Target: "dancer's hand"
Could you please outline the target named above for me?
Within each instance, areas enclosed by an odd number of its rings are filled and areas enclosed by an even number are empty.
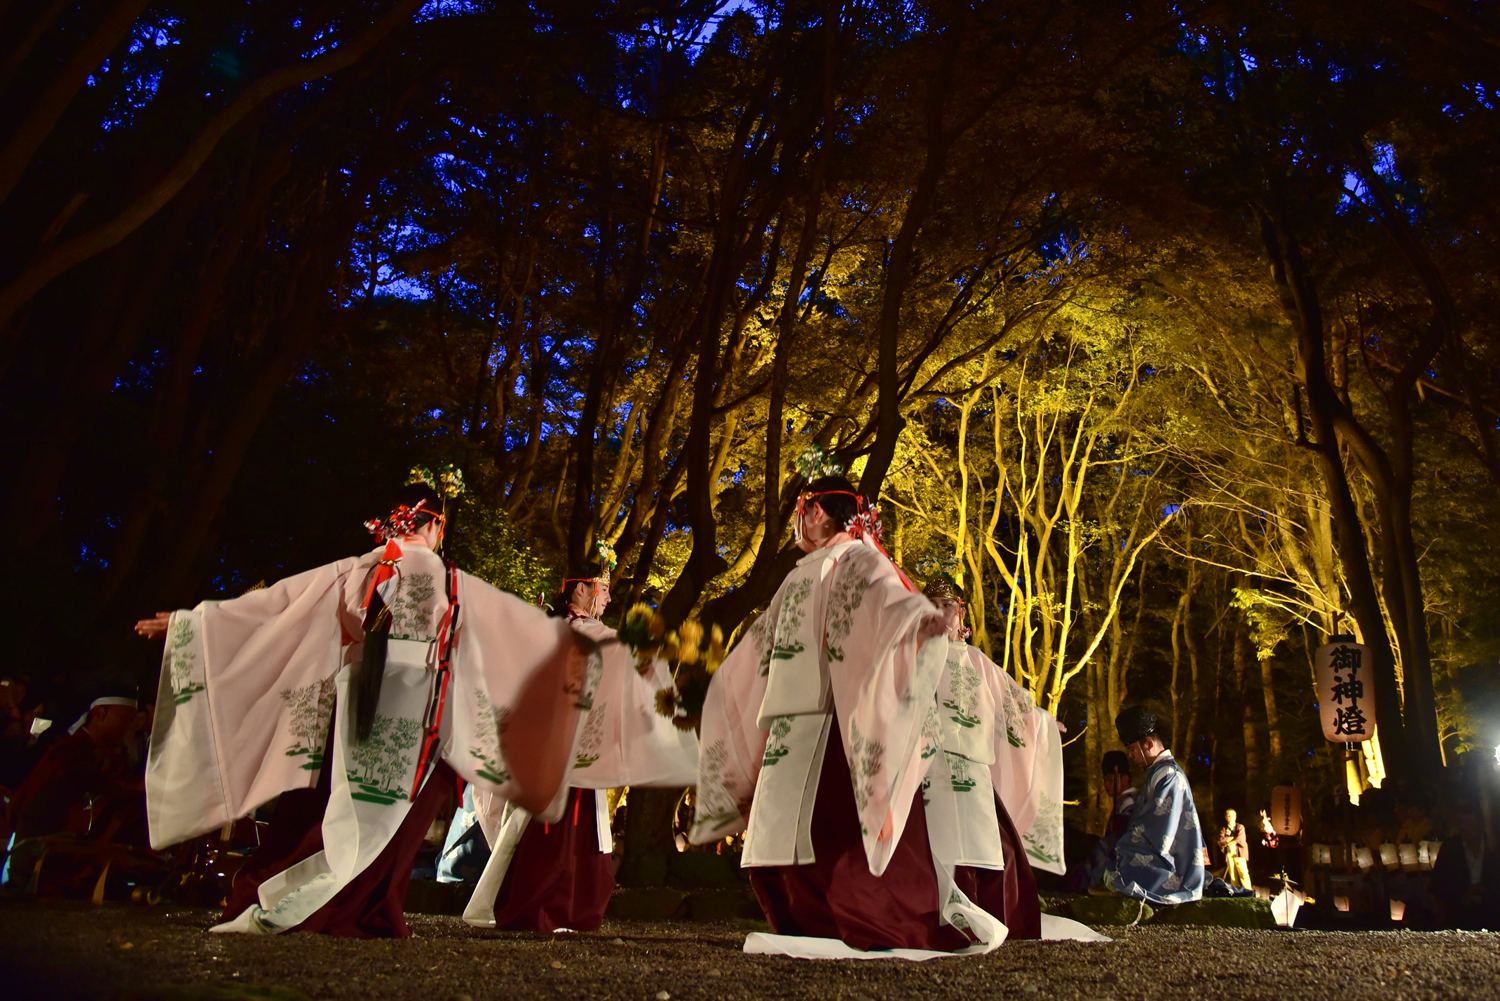
[[[172,612],[158,612],[154,618],[140,620],[135,624],[134,629],[137,634],[148,639],[155,639],[160,637],[166,632]]]
[[[935,613],[929,617],[924,619],[919,629],[918,641],[919,645],[930,639],[940,636],[946,636],[948,632],[948,625],[946,617],[940,613]]]

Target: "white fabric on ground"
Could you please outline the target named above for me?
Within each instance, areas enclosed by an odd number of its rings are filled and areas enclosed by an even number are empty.
[[[855,949],[836,939],[779,935],[756,932],[747,936],[743,949],[746,954],[779,955],[801,959],[835,959],[858,960],[899,959],[915,961],[984,954],[994,947],[978,945],[956,952],[908,949],[865,951]],[[1049,941],[1110,942],[1110,938],[1074,920],[1043,913],[1042,918],[1042,940]]]

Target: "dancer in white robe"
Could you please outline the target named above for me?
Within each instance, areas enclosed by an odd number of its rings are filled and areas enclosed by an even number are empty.
[[[207,603],[138,623],[138,633],[167,638],[147,773],[148,812],[153,846],[160,847],[214,830],[276,797],[304,829],[277,832],[284,868],[266,872],[274,852],[232,890],[223,930],[270,934],[298,928],[365,937],[410,934],[401,913],[411,858],[457,776],[540,813],[553,804],[572,759],[579,721],[598,678],[589,641],[532,606],[450,566],[435,552],[443,533],[443,498],[425,485],[401,490],[387,517],[369,524],[383,544],[366,555],[319,567],[233,600]]]
[[[582,727],[568,781],[567,802],[561,823],[547,823],[517,805],[507,804],[493,852],[463,917],[473,926],[549,932],[562,928],[587,932],[599,928],[614,886],[610,818],[605,790],[623,787],[685,787],[696,780],[698,743],[692,730],[682,730],[656,711],[657,693],[673,685],[664,661],[638,662],[612,629],[598,620],[609,604],[613,551],[601,546],[601,563],[587,566],[567,580],[553,603],[553,612],[598,646],[602,665],[600,682]]]
[[[948,652],[945,619],[878,548],[851,485],[839,476],[822,476],[807,485],[793,529],[806,555],[779,588],[769,607],[717,670],[705,700],[693,843],[706,843],[745,830],[743,861],[763,909],[778,936],[837,939],[856,950],[907,948],[948,951],[997,945],[1004,932],[958,889],[941,898],[920,789],[939,744],[936,693]],[[975,937],[964,930],[979,922]]]

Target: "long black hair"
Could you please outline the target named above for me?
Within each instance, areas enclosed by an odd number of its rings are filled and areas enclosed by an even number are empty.
[[[350,692],[355,742],[362,745],[371,735],[386,664],[391,617],[390,611],[377,591],[372,591],[364,622],[362,654],[357,674],[351,679]],[[394,493],[388,508],[389,513],[380,525],[385,538],[420,530],[443,513],[444,503],[442,495],[425,484],[407,484]],[[378,563],[370,572],[374,576],[382,564]],[[408,512],[418,510],[414,516]]]

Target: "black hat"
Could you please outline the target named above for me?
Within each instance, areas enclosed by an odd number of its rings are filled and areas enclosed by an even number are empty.
[[[1145,739],[1158,731],[1159,722],[1157,716],[1144,706],[1138,705],[1125,708],[1117,717],[1115,723],[1121,741],[1126,747]]]

